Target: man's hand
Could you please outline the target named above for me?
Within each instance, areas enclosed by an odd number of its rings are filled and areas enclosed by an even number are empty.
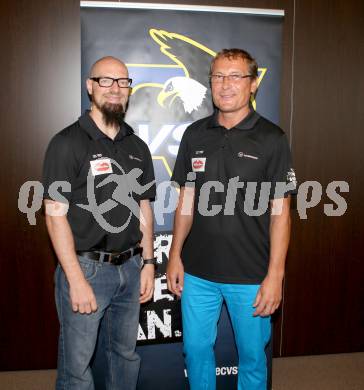
[[[78,312],[81,314],[89,314],[93,312],[96,312],[98,307],[94,293],[90,285],[85,278],[77,281],[77,283],[70,283],[70,295],[71,305],[74,312]]]
[[[171,292],[180,297],[183,289],[184,281],[184,268],[180,256],[170,255],[169,261],[168,261],[166,274],[167,276],[167,282],[168,288]]]
[[[144,303],[148,301],[152,298],[154,290],[154,265],[152,264],[145,264],[141,271],[140,300],[140,303]]]
[[[255,311],[252,316],[260,316],[265,317],[273,314],[279,306],[281,301],[282,295],[282,277],[274,277],[267,275],[263,281],[257,294],[253,307],[257,309]]]

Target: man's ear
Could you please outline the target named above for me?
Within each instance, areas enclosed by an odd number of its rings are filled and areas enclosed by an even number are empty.
[[[258,88],[258,78],[253,78],[251,82],[251,86],[250,90],[253,95],[255,95],[256,92]]]
[[[92,94],[92,85],[93,81],[92,80],[88,78],[86,81],[86,86],[88,94],[89,95],[91,96]]]

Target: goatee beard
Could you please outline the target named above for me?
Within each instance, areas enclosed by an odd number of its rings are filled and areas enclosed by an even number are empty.
[[[105,103],[100,109],[103,115],[103,120],[106,126],[110,126],[119,127],[120,123],[123,121],[125,113],[124,108],[122,104],[117,104]]]

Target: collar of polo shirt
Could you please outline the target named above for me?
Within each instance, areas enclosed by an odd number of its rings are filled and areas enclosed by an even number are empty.
[[[86,110],[85,114],[80,117],[79,121],[82,127],[91,137],[91,138],[95,140],[105,138],[110,138],[100,130],[89,114],[91,110]],[[133,129],[127,124],[124,122],[120,122],[120,130],[115,137],[114,141],[118,141],[125,137],[125,136],[130,135],[134,133]]]
[[[250,104],[250,111],[249,113],[243,120],[233,127],[234,129],[245,130],[249,130],[253,128],[257,122],[259,120],[260,116],[254,109]],[[217,117],[218,117],[218,110],[215,110],[215,111],[208,125],[209,128],[223,127],[223,126],[219,124]]]

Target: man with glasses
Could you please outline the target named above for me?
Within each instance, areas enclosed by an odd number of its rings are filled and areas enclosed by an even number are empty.
[[[225,301],[231,318],[239,358],[238,390],[263,390],[267,389],[267,368],[265,350],[271,334],[270,316],[275,312],[281,301],[285,259],[290,235],[290,193],[294,192],[295,182],[288,143],[285,135],[281,129],[255,112],[250,101],[258,86],[258,69],[256,61],[246,51],[238,49],[224,49],[212,60],[210,77],[213,100],[216,110],[212,116],[197,121],[186,129],[181,142],[172,178],[180,187],[180,197],[175,216],[173,238],[167,270],[168,288],[182,298],[183,339],[188,378],[192,390],[208,389],[213,390],[216,386],[214,347],[222,302]]]
[[[98,337],[102,340],[106,362],[105,382],[107,389],[135,389],[140,365],[140,357],[135,353],[140,304],[150,299],[154,288],[153,219],[150,202],[155,196],[154,174],[151,156],[147,146],[123,120],[132,82],[124,63],[114,57],[104,57],[93,64],[86,86],[91,102],[91,110],[86,111],[77,121],[54,136],[47,150],[44,163],[45,211],[47,228],[59,261],[55,276],[57,310],[60,323],[60,333],[58,351],[58,372],[56,389],[95,389],[90,366]],[[127,207],[130,201],[139,206],[140,216],[137,211]]]

